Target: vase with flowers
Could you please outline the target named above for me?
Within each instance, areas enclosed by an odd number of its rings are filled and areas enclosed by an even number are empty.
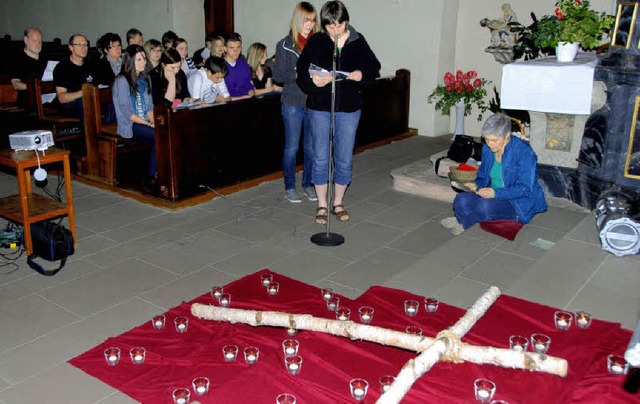
[[[571,61],[575,56],[579,46],[586,50],[596,48],[600,43],[604,34],[610,30],[615,18],[603,12],[599,13],[589,8],[590,4],[588,0],[558,0],[555,4],[554,16],[546,15],[538,21],[532,35],[535,45],[544,48],[556,48],[556,55],[559,61]],[[565,53],[567,47],[571,48],[568,54]]]
[[[484,100],[487,95],[487,91],[485,86],[491,82],[488,80],[478,77],[476,71],[472,70],[465,72],[457,70],[455,75],[451,72],[446,73],[443,80],[444,84],[438,85],[428,97],[428,103],[435,103],[435,109],[440,111],[444,115],[449,116],[452,107],[456,106],[456,129],[454,134],[464,134],[464,117],[471,114],[473,105],[478,109],[478,121],[482,121],[482,114],[487,111],[488,107]]]

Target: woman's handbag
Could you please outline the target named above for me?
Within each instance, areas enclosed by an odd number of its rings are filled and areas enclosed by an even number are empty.
[[[27,262],[30,267],[45,276],[51,276],[56,274],[65,265],[67,257],[74,254],[74,241],[72,233],[62,225],[49,220],[31,224],[31,234],[33,250],[32,254],[28,256]],[[48,261],[60,261],[60,265],[57,269],[51,270],[45,269],[33,260],[39,257]]]
[[[481,161],[482,143],[476,142],[473,137],[466,135],[455,135],[446,155],[437,159],[434,164],[435,168],[435,173],[442,178],[449,178],[446,176],[440,175],[438,172],[441,159],[448,158],[458,163],[466,163],[469,158],[472,158],[477,161]]]

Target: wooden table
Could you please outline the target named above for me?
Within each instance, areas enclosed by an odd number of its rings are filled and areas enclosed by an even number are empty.
[[[69,151],[53,148],[49,148],[43,152],[39,152],[39,162],[34,151],[16,151],[5,149],[0,149],[0,165],[15,168],[18,184],[19,194],[0,198],[0,216],[23,225],[24,229],[24,241],[27,254],[31,254],[33,250],[31,235],[31,224],[37,222],[66,215],[68,216],[70,230],[73,236],[75,245],[76,239],[75,221],[69,161]],[[58,162],[63,162],[64,177],[66,194],[66,202],[59,202],[48,197],[32,193],[31,176],[31,168]]]

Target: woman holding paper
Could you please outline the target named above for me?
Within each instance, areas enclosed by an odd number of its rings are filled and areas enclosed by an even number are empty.
[[[325,225],[329,211],[327,198],[329,181],[333,181],[335,189],[331,212],[341,221],[347,221],[351,217],[343,205],[343,198],[351,181],[352,159],[356,132],[361,113],[363,88],[373,83],[378,76],[381,65],[362,34],[358,32],[350,25],[348,11],[341,1],[328,1],[322,8],[320,14],[322,30],[310,38],[297,63],[297,83],[307,95],[306,106],[314,142],[313,147],[314,156],[312,172],[312,178],[318,198],[315,222]],[[333,143],[335,168],[333,178],[328,177],[332,89],[331,82],[334,76],[327,73],[333,71],[333,59],[335,55],[336,61],[336,70],[345,74],[336,75],[335,108],[335,122]]]

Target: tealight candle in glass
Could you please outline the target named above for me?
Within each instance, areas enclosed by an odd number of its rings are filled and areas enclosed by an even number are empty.
[[[198,377],[193,379],[192,383],[193,389],[196,395],[201,396],[207,393],[209,388],[210,382],[208,378],[204,377]]]
[[[300,372],[302,364],[302,359],[303,358],[298,355],[297,355],[289,357],[285,357],[285,365],[287,369],[288,372],[292,375],[296,375]]]
[[[285,339],[282,344],[283,350],[285,357],[292,357],[297,355],[299,346],[299,342],[297,340],[293,339]]]
[[[251,365],[255,364],[258,360],[259,354],[259,349],[256,347],[248,347],[244,349],[244,357],[247,364]]]
[[[404,303],[405,312],[407,316],[412,317],[416,316],[418,312],[419,306],[419,305],[418,301],[412,300],[406,300]]]
[[[529,342],[527,338],[523,336],[518,335],[514,335],[509,337],[510,348],[517,351],[522,352],[528,351],[527,350]]]
[[[190,391],[187,389],[183,388],[179,388],[174,390],[172,394],[174,402],[174,404],[189,404],[190,400]]]
[[[181,316],[175,318],[174,321],[175,328],[178,333],[183,333],[187,332],[189,319],[186,317]]]
[[[271,282],[269,286],[267,288],[269,295],[273,296],[278,294],[279,288],[279,283],[277,282]]]
[[[339,306],[339,301],[341,300],[337,297],[333,296],[332,297],[328,299],[326,303],[327,305],[327,309],[330,311],[336,311]]]
[[[436,312],[438,308],[439,302],[437,299],[431,298],[425,298],[424,301],[426,311],[430,313]]]
[[[546,335],[542,334],[533,334],[531,337],[532,350],[537,353],[541,354],[545,354],[549,347],[551,342],[551,338]]]
[[[121,350],[117,347],[110,347],[105,349],[104,353],[105,359],[108,365],[110,366],[114,366],[118,364],[119,363],[120,355]]]
[[[221,297],[222,293],[224,293],[223,287],[221,286],[213,286],[211,291],[211,295],[213,299],[219,301]]]
[[[329,288],[323,288],[322,290],[321,288],[321,293],[324,300],[327,301],[332,297],[333,297],[334,293],[333,289]]]
[[[583,311],[579,311],[575,313],[575,322],[578,327],[584,329],[589,327],[591,323],[592,317],[590,313]]]
[[[165,325],[166,317],[163,315],[157,315],[159,316],[154,316],[151,321],[151,322],[153,326],[156,330],[160,330],[164,329]]]
[[[350,309],[342,307],[339,307],[336,311],[336,319],[342,321],[346,321],[350,319]]]
[[[353,398],[357,401],[362,401],[365,399],[368,389],[368,382],[364,379],[357,378],[350,381],[350,391]]]
[[[381,392],[384,393],[389,389],[395,380],[395,377],[390,375],[385,375],[387,376],[382,376],[379,380],[381,387]]]
[[[130,356],[131,360],[134,365],[140,365],[144,363],[145,359],[146,350],[142,347],[135,347],[130,350]]]
[[[291,337],[292,337],[296,336],[297,332],[296,328],[292,327],[291,327],[287,329],[287,334]]]
[[[234,345],[226,345],[222,347],[223,356],[226,362],[235,362],[237,357],[238,347]]]
[[[360,321],[364,324],[370,324],[372,320],[374,313],[374,309],[368,306],[364,306],[359,308]]]
[[[264,273],[262,274],[261,275],[261,283],[264,287],[268,287],[271,283],[273,280],[273,275],[270,273]]]
[[[495,384],[491,381],[486,379],[476,379],[474,383],[474,388],[476,400],[483,402],[490,402],[495,393],[496,388]]]
[[[422,330],[420,327],[411,325],[413,326],[408,326],[406,329],[406,333],[412,335],[418,335],[418,336],[422,335]]]
[[[222,293],[219,301],[221,307],[227,307],[230,305],[231,299],[231,294],[227,293]]]
[[[296,404],[296,398],[294,395],[286,393],[281,393],[283,394],[279,394],[276,398],[276,404]]]
[[[568,330],[570,327],[573,320],[572,315],[571,313],[564,311],[557,311],[554,313],[554,317],[556,328],[562,330]]]
[[[627,374],[628,370],[628,364],[623,356],[615,355],[608,355],[607,360],[607,365],[609,373],[613,375],[622,375]]]

